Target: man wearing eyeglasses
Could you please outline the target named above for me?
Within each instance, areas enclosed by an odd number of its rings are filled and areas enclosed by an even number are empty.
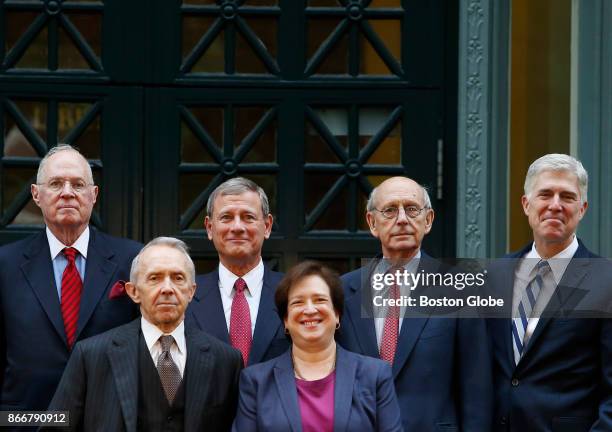
[[[372,308],[371,300],[375,294],[374,275],[407,271],[414,274],[442,272],[440,263],[420,249],[424,236],[430,232],[434,219],[434,212],[426,189],[413,180],[403,177],[394,177],[386,180],[372,191],[367,204],[366,216],[371,234],[381,242],[382,256],[369,265],[342,276],[346,294],[345,307],[339,334],[339,343],[349,350],[385,360],[391,363],[404,431],[489,431],[491,425],[492,407],[491,373],[485,326],[483,320],[436,317],[427,314],[416,317],[402,317],[401,313],[392,314],[392,307],[382,313],[380,309]],[[398,297],[397,285],[388,287],[387,298]],[[415,296],[402,288],[402,295]],[[395,287],[396,294],[390,294]]]
[[[130,321],[137,316],[138,311],[122,288],[121,280],[128,280],[130,263],[141,247],[139,243],[106,235],[89,226],[92,210],[98,195],[98,188],[94,183],[91,169],[86,159],[75,149],[67,145],[60,145],[51,149],[40,163],[35,183],[31,187],[32,198],[41,211],[47,229],[23,240],[4,246],[0,250],[0,410],[13,411],[46,409],[56,388],[75,342]]]

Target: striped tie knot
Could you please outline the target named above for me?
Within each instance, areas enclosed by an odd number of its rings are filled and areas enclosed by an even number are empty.
[[[78,252],[75,248],[71,247],[67,247],[63,249],[63,253],[67,260],[68,260],[69,264],[73,264],[75,263],[75,259]]]
[[[551,271],[550,265],[549,265],[548,261],[544,260],[540,260],[537,264],[536,266],[536,270],[538,275],[543,276],[549,271]]]

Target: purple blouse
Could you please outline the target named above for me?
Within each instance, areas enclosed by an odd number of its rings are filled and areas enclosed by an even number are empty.
[[[309,381],[295,378],[303,432],[333,432],[334,420],[334,399],[335,377],[335,370],[327,376],[319,380]]]

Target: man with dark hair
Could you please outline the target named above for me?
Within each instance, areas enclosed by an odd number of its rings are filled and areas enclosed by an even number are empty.
[[[289,343],[284,334],[284,328],[274,309],[274,291],[283,274],[272,271],[263,265],[261,253],[264,240],[270,237],[273,221],[269,206],[268,199],[263,189],[250,180],[238,177],[226,181],[216,188],[208,199],[205,225],[209,239],[213,242],[219,257],[219,267],[211,273],[196,277],[197,289],[194,299],[188,310],[187,319],[194,322],[197,326],[241,351],[245,365],[250,365],[276,357],[288,349]]]
[[[132,300],[139,305],[142,317],[124,325],[78,343],[70,359],[49,410],[69,411],[70,430],[133,431],[191,431],[202,430],[229,431],[236,411],[239,373],[243,366],[239,352],[197,329],[184,327],[184,313],[195,292],[195,269],[184,241],[169,237],[158,237],[147,244],[133,261],[130,273],[130,282],[124,287]]]
[[[588,175],[581,163],[573,157],[562,154],[546,154],[532,163],[526,175],[522,205],[533,233],[533,241],[521,250],[489,267],[488,280],[491,289],[507,298],[512,313],[502,319],[489,319],[489,328],[494,358],[495,412],[494,417],[495,431],[612,431],[612,321],[604,318],[612,289],[612,275],[609,262],[591,253],[576,235],[576,230],[587,209]],[[580,315],[585,303],[589,312],[588,316]]]
[[[421,248],[423,237],[430,232],[435,217],[426,189],[413,180],[403,177],[394,177],[386,180],[373,190],[368,201],[366,217],[372,234],[381,241],[382,257],[365,266],[342,277],[345,289],[345,312],[342,318],[338,341],[346,349],[388,361],[391,363],[404,431],[434,432],[443,430],[470,431],[489,431],[491,423],[491,388],[490,361],[484,321],[479,319],[460,319],[456,317],[436,317],[427,312],[420,316],[403,316],[392,308],[383,313],[382,309],[373,310],[371,301],[374,291],[374,276],[397,270],[413,273],[439,273],[443,271],[441,263],[428,256]],[[387,299],[399,299],[399,291],[396,284],[388,288]],[[366,315],[369,301],[370,316]],[[409,296],[416,298],[416,291]]]
[[[139,243],[106,235],[89,226],[92,210],[98,196],[98,188],[93,182],[92,171],[87,161],[78,151],[67,145],[60,145],[51,149],[41,161],[35,184],[31,185],[31,192],[34,202],[40,207],[46,227],[45,231],[0,248],[0,410],[46,410],[76,341],[99,333],[132,320],[137,316],[138,310],[120,288],[118,281],[128,279],[129,263],[142,247]]]

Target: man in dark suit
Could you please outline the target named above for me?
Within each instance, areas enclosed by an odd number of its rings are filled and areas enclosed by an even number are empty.
[[[237,405],[239,374],[242,368],[242,359],[238,351],[199,330],[184,326],[184,313],[195,292],[195,268],[184,243],[176,238],[160,237],[148,243],[133,261],[126,290],[134,302],[140,305],[142,317],[122,326],[78,343],[70,359],[49,410],[68,410],[70,419],[70,430],[104,431],[169,430],[183,431],[208,430],[221,431],[230,429]]]
[[[418,317],[395,315],[389,311],[382,314],[372,308],[373,273],[386,273],[391,268],[416,274],[442,272],[440,263],[421,251],[422,238],[431,230],[434,214],[427,191],[413,180],[402,177],[394,177],[386,180],[373,190],[368,201],[366,217],[372,234],[381,241],[383,258],[342,277],[345,289],[345,311],[341,324],[338,341],[347,349],[362,354],[381,358],[391,363],[404,431],[489,431],[491,423],[491,393],[490,359],[487,344],[485,323],[481,320],[436,317],[427,312]]]
[[[142,245],[133,241],[115,238],[89,227],[90,216],[97,197],[98,189],[93,183],[92,171],[85,158],[70,146],[60,145],[50,150],[40,163],[36,181],[30,188],[34,202],[41,208],[46,227],[46,231],[0,248],[0,410],[45,410],[59,381],[75,341],[94,335],[130,321],[137,316],[138,310],[126,295],[121,295],[117,281],[128,278],[129,264]]]
[[[495,431],[612,431],[612,322],[598,314],[594,306],[604,312],[612,289],[612,276],[609,263],[591,253],[576,237],[576,230],[587,209],[588,176],[582,164],[571,156],[560,154],[548,154],[536,160],[529,168],[525,181],[522,205],[533,233],[533,242],[520,251],[491,265],[488,274],[488,285],[508,299],[508,314],[504,319],[489,319],[489,330],[494,358],[495,412]],[[590,315],[580,312],[585,302]]]
[[[273,220],[269,207],[268,199],[263,189],[250,180],[238,177],[226,181],[216,188],[208,198],[205,225],[209,240],[213,241],[219,257],[219,267],[214,271],[196,278],[197,291],[187,313],[187,320],[224,342],[229,343],[241,351],[245,365],[250,365],[276,357],[288,349],[289,343],[284,334],[284,328],[274,308],[274,292],[282,274],[270,270],[263,264],[261,254],[263,243],[270,236]]]

